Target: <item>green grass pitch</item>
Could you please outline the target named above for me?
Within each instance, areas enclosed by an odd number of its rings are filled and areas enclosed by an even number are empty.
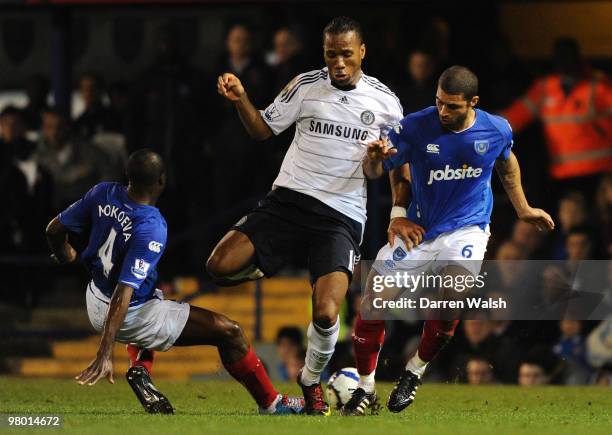
[[[161,433],[184,434],[295,434],[322,435],[345,434],[443,434],[447,433],[486,434],[520,433],[539,434],[547,433],[596,434],[612,434],[612,389],[604,387],[541,387],[525,388],[505,386],[475,387],[471,386],[426,384],[420,387],[416,402],[401,414],[392,414],[383,408],[378,416],[345,418],[335,413],[329,418],[302,416],[274,417],[257,415],[255,405],[241,385],[228,381],[159,381],[158,386],[169,398],[176,409],[176,415],[166,416],[145,414],[126,382],[117,373],[115,386],[104,382],[92,387],[80,386],[70,380],[0,378],[0,414],[58,414],[64,417],[64,425],[61,430],[41,429],[35,431],[22,428],[9,429],[4,421],[0,426],[0,433],[52,433],[65,432],[78,434],[101,433],[120,433],[125,435]],[[378,384],[380,397],[386,400],[391,384]],[[299,388],[293,384],[280,384],[281,389],[297,394]]]

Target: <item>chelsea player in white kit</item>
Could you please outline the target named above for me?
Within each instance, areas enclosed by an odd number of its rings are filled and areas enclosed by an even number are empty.
[[[388,233],[389,243],[380,249],[370,274],[362,307],[369,302],[367,294],[375,275],[392,275],[399,271],[421,273],[423,264],[431,273],[455,276],[478,275],[489,237],[489,224],[493,201],[490,180],[495,167],[519,218],[535,225],[542,231],[555,228],[552,219],[545,211],[529,206],[522,189],[518,162],[511,150],[513,144],[511,127],[505,119],[475,108],[479,100],[477,77],[466,67],[454,66],[444,71],[439,80],[436,96],[436,105],[406,116],[389,135],[388,141],[375,141],[369,144],[363,170],[369,178],[378,178],[386,171],[390,171],[393,205]],[[387,405],[392,412],[399,412],[412,403],[426,367],[452,337],[458,322],[458,312],[453,312],[449,318],[444,313],[440,320],[426,320],[418,350],[408,362],[405,371],[390,395]],[[343,415],[362,415],[376,400],[374,376],[379,352],[384,340],[384,320],[363,320],[359,314],[353,335],[355,353],[360,382],[351,399],[343,408]],[[443,296],[452,298],[453,289],[447,289]],[[410,204],[406,211],[410,188],[412,194]]]
[[[339,310],[352,278],[354,266],[360,258],[359,251],[366,219],[367,188],[362,165],[368,142],[384,137],[403,115],[399,100],[388,88],[376,79],[363,73],[360,66],[367,51],[360,25],[349,17],[335,17],[323,30],[323,55],[327,67],[296,76],[265,110],[258,111],[251,103],[238,77],[228,72],[220,76],[217,83],[218,93],[234,104],[245,128],[254,139],[263,140],[295,124],[296,132],[271,191],[258,207],[238,222],[217,245],[207,262],[207,270],[218,283],[228,283],[274,275],[289,259],[299,255],[307,257],[313,290],[312,305],[312,321],[308,329],[308,342],[305,363],[298,377],[306,402],[306,413],[313,415],[328,415],[331,411],[325,400],[320,380],[321,373],[331,358],[339,335]]]
[[[115,340],[139,348],[125,377],[147,412],[154,413],[174,413],[168,399],[155,388],[149,376],[154,351],[167,351],[173,346],[212,345],[217,347],[222,362],[227,371],[248,390],[259,406],[259,412],[263,414],[296,414],[302,412],[304,400],[280,394],[274,389],[262,364],[249,344],[240,326],[235,322],[220,314],[184,303],[164,299],[162,293],[155,286],[157,278],[156,267],[166,247],[167,229],[165,220],[155,205],[166,184],[166,175],[162,158],[151,150],[143,149],[133,153],[128,159],[127,170],[128,186],[110,182],[100,183],[49,223],[46,232],[49,245],[58,263],[71,263],[77,259],[77,253],[69,242],[68,232],[87,234],[88,242],[80,257],[92,276],[86,294],[88,316],[94,329],[103,334],[95,360],[75,379],[82,385],[91,385],[106,377],[113,384],[113,349]]]

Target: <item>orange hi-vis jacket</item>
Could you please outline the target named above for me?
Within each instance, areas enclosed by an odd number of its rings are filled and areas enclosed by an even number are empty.
[[[502,114],[510,123],[514,131],[519,131],[537,117],[542,122],[551,161],[550,168],[551,176],[556,179],[563,179],[590,175],[612,170],[612,83],[603,73],[593,72],[577,83],[568,95],[563,92],[560,75],[556,74],[536,80],[523,98],[516,101]]]

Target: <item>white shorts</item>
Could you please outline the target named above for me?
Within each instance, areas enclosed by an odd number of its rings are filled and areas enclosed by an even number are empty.
[[[190,305],[186,303],[164,300],[161,290],[156,290],[156,297],[140,305],[128,308],[125,319],[116,337],[116,341],[133,344],[146,349],[164,351],[168,350],[179,337],[189,317]],[[107,316],[110,300],[91,282],[87,285],[86,298],[88,315],[92,325],[97,332],[101,333]]]
[[[449,232],[443,233],[432,240],[427,241],[408,251],[404,242],[396,235],[393,248],[388,243],[380,249],[372,267],[381,275],[387,275],[394,274],[399,271],[419,274],[423,272],[437,274],[445,267],[451,264],[458,265],[468,270],[475,277],[480,271],[490,233],[488,225],[483,231],[479,226],[473,225]]]

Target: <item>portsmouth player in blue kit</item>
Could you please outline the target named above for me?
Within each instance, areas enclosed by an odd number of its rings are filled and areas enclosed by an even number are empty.
[[[165,249],[167,237],[167,229],[165,220],[155,205],[165,186],[166,178],[163,161],[159,155],[145,148],[132,154],[127,165],[128,187],[118,183],[101,183],[92,188],[86,195],[61,213],[50,222],[46,231],[48,242],[55,258],[59,263],[75,262],[78,255],[69,242],[68,232],[85,234],[88,238],[87,246],[80,256],[92,276],[86,294],[88,316],[92,325],[102,336],[97,356],[85,370],[76,377],[79,384],[92,385],[104,378],[113,383],[113,348],[116,341],[136,346],[150,358],[138,357],[126,374],[128,382],[146,410],[151,413],[172,413],[173,409],[167,398],[154,387],[149,374],[153,351],[166,351],[173,346],[212,345],[217,347],[224,367],[236,380],[244,385],[257,403],[261,414],[296,414],[302,411],[305,400],[280,394],[273,387],[263,365],[250,346],[240,326],[235,322],[220,314],[184,303],[163,299],[162,293],[155,286],[157,276],[156,267]]]
[[[439,79],[436,97],[436,105],[406,116],[389,134],[388,139],[369,143],[367,156],[364,162],[364,172],[368,178],[377,178],[390,170],[393,204],[387,244],[379,251],[366,286],[366,295],[362,302],[362,313],[368,301],[367,294],[376,275],[394,275],[397,271],[417,274],[423,272],[454,276],[477,275],[486,250],[493,200],[490,182],[494,167],[519,218],[535,225],[542,231],[555,228],[552,219],[545,211],[529,206],[522,189],[518,162],[511,150],[513,144],[511,127],[506,120],[476,108],[479,99],[477,77],[466,67],[454,66],[444,71]],[[399,412],[412,403],[426,367],[452,337],[459,320],[456,311],[451,317],[444,313],[439,320],[426,320],[417,353],[407,362],[405,370],[390,396],[387,405],[392,412]],[[361,415],[377,401],[374,378],[379,352],[384,340],[385,325],[383,320],[363,320],[360,315],[356,322],[353,340],[360,382],[351,399],[342,410],[343,415]],[[444,298],[451,298],[454,289],[440,289]],[[406,207],[411,190],[411,199],[407,211]]]

